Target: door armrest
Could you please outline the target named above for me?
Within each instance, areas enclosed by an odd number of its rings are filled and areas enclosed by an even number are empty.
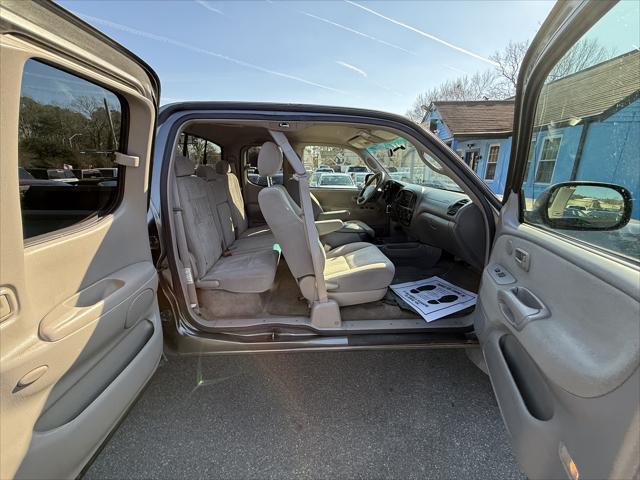
[[[342,220],[336,219],[332,219],[330,220],[323,220],[315,221],[315,224],[318,231],[319,236],[323,236],[341,229],[344,224]]]
[[[350,217],[350,211],[345,209],[346,210],[341,210],[327,211],[323,212],[318,215],[317,220],[322,221],[329,220],[333,220],[335,219],[344,221]]]

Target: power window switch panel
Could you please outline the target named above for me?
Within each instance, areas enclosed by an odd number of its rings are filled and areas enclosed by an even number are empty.
[[[500,264],[491,264],[487,269],[489,274],[494,281],[495,282],[500,285],[506,285],[515,283],[516,279]]]

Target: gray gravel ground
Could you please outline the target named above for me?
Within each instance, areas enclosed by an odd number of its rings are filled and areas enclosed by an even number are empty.
[[[524,478],[517,466],[487,377],[468,360],[463,350],[406,350],[242,355],[198,357],[170,357],[161,364],[147,389],[85,475],[86,479],[119,478],[230,478],[362,478],[448,478],[501,479]]]

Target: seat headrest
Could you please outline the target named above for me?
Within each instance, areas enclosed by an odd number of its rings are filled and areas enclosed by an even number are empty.
[[[224,160],[219,160],[215,165],[215,169],[216,173],[222,175],[227,174],[231,172],[231,168],[230,163]]]
[[[184,156],[180,155],[176,155],[174,169],[175,167],[175,173],[176,177],[181,177],[193,175],[195,171],[194,166],[191,160]]]
[[[283,157],[282,151],[280,149],[274,142],[265,142],[261,147],[259,153],[257,163],[259,174],[262,176],[270,177],[276,174],[282,169]]]
[[[214,166],[201,164],[196,169],[196,175],[207,180],[214,180],[216,176],[216,170],[212,167]]]

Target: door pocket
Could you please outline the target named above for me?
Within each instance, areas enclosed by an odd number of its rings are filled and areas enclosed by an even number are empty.
[[[529,413],[538,420],[543,421],[548,421],[553,417],[554,411],[554,404],[552,394],[537,366],[516,338],[513,335],[507,334],[501,337],[499,341],[500,350],[502,354],[520,395]]]

